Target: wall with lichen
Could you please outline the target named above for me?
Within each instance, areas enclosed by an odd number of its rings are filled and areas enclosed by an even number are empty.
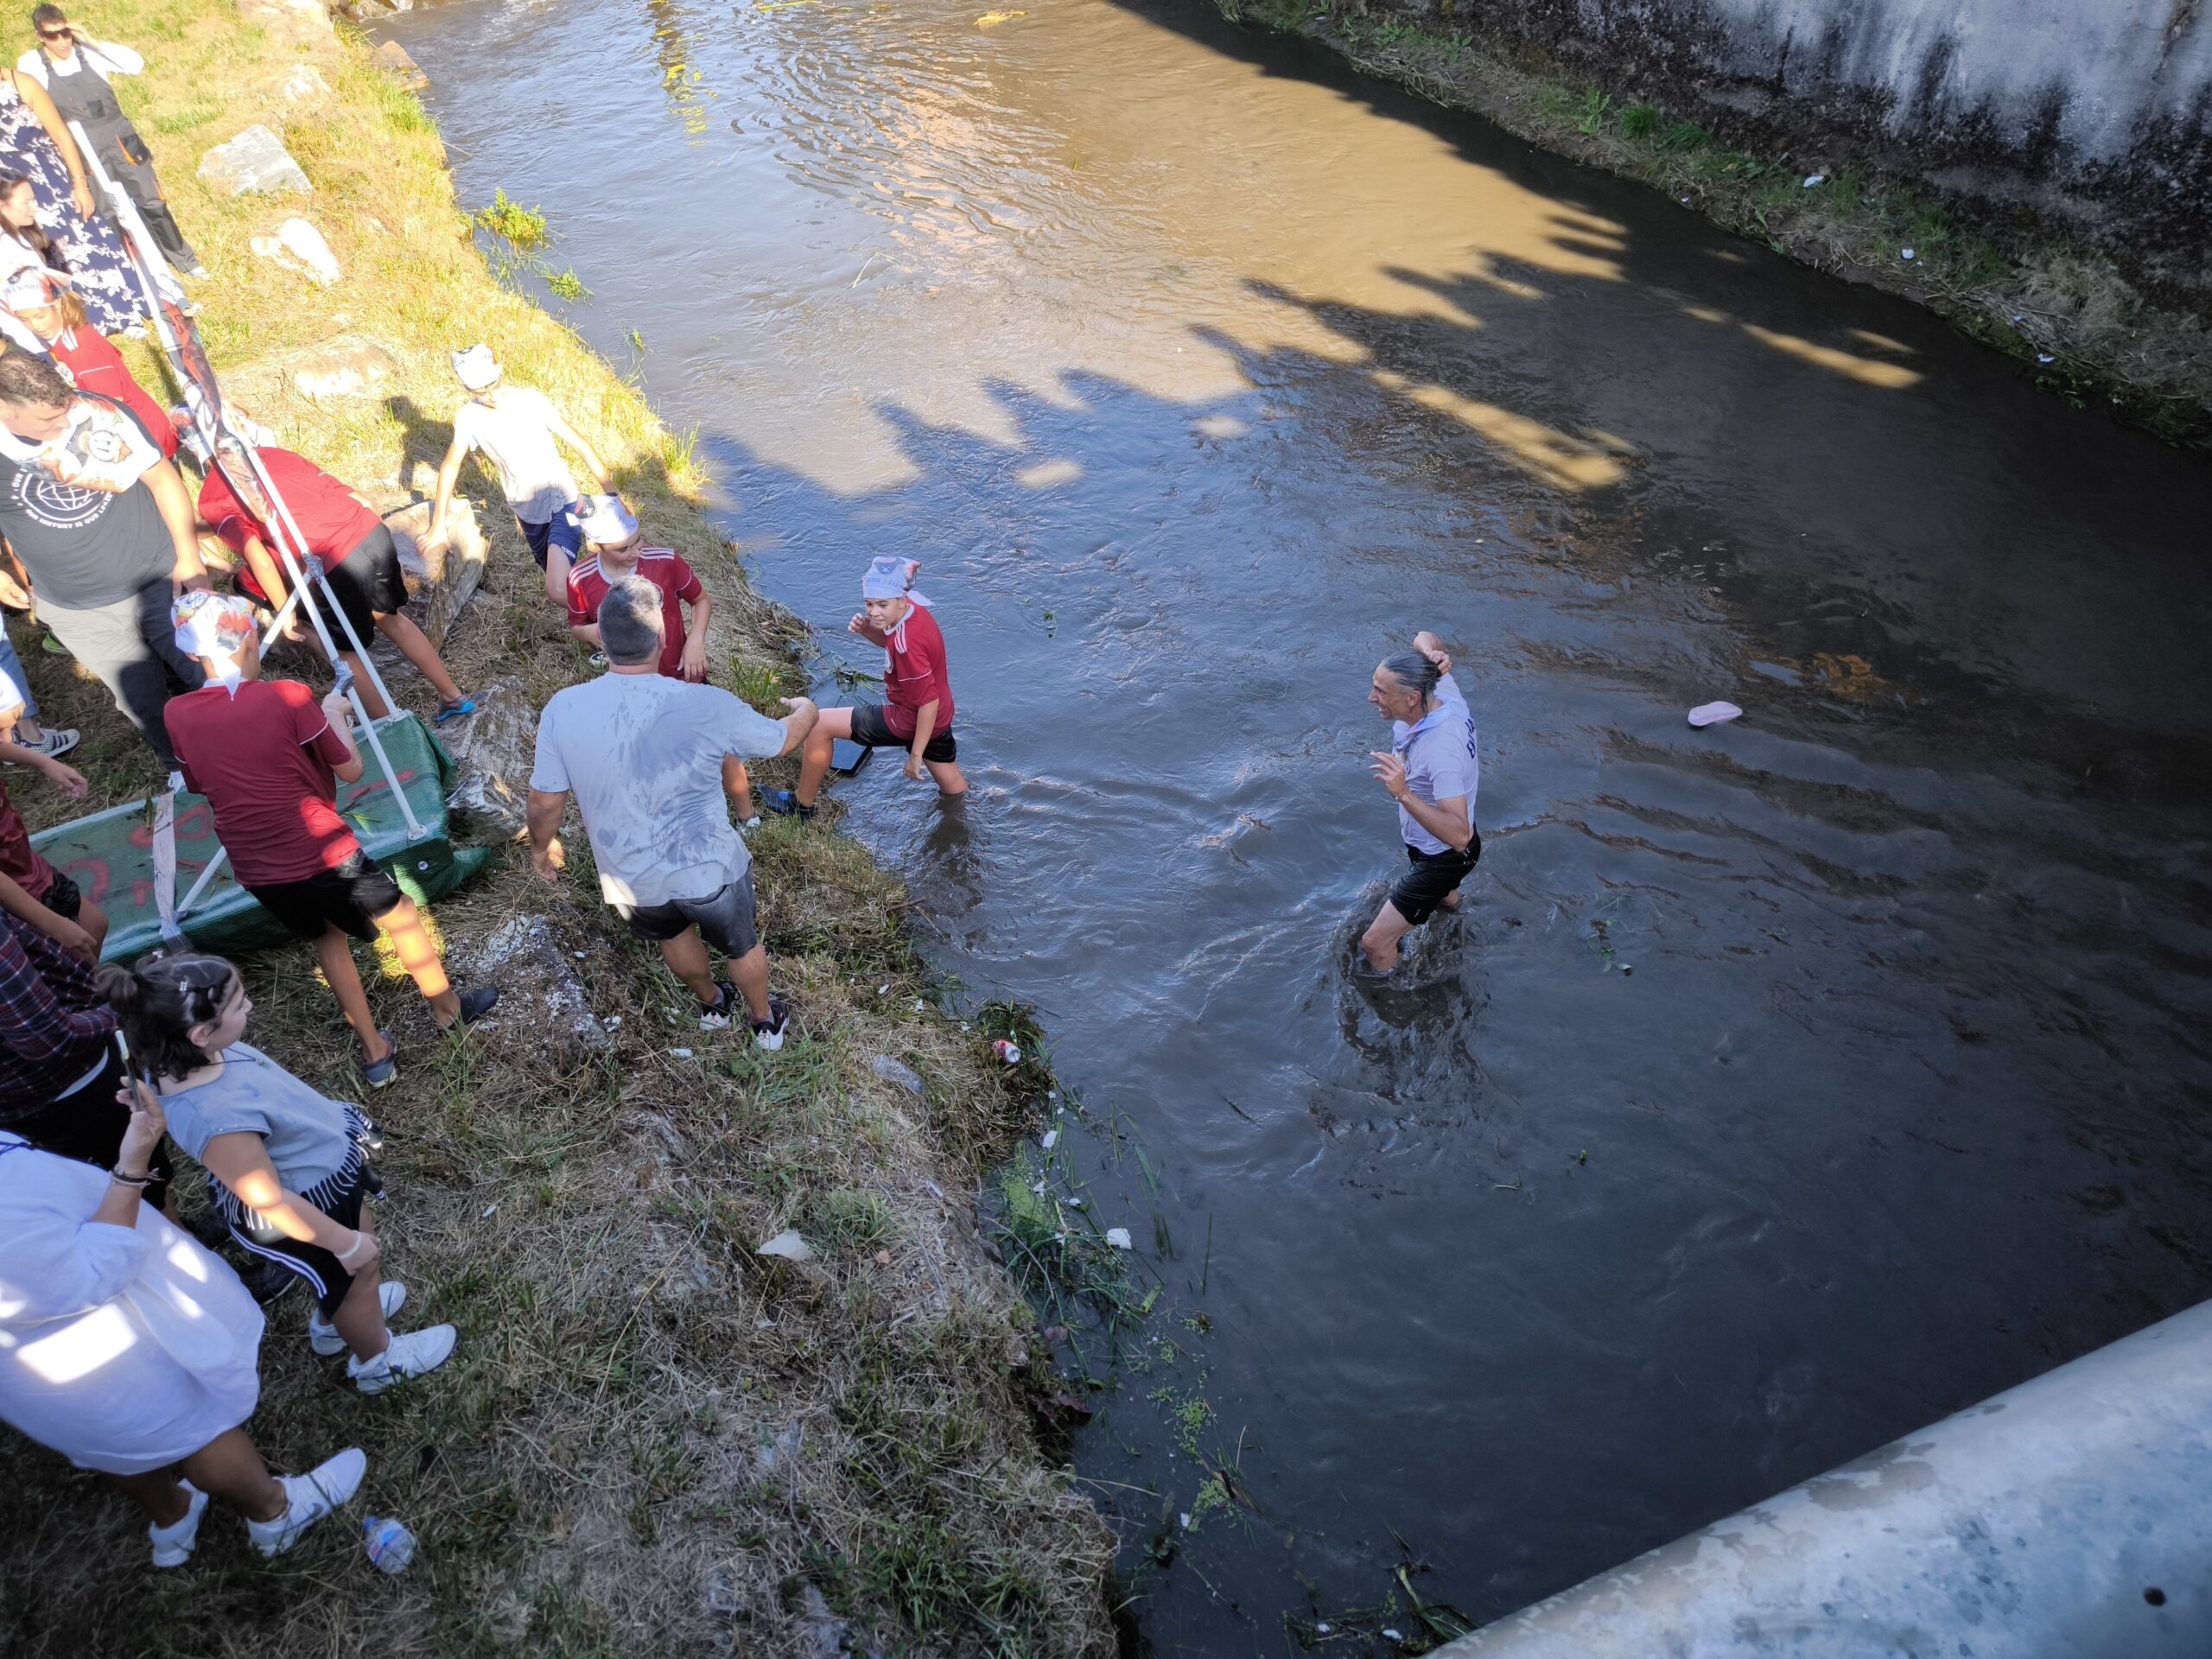
[[[2212,302],[2212,22],[2202,0],[1369,0],[1366,10],[1449,18],[1451,26],[1546,51],[1563,69],[1704,122],[1734,137],[1760,137],[1815,154],[1824,145],[1995,208],[2026,207],[2121,254],[2152,286]]]

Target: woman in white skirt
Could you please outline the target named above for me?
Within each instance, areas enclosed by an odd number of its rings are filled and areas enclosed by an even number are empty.
[[[139,1199],[166,1124],[158,1098],[141,1085],[118,1095],[133,1113],[111,1173],[47,1153],[4,1131],[0,1137],[0,1421],[110,1479],[148,1512],[154,1566],[179,1567],[190,1556],[210,1494],[245,1515],[251,1543],[265,1556],[287,1551],[305,1528],[350,1499],[366,1471],[364,1453],[350,1447],[302,1477],[272,1478],[242,1427],[257,1404],[262,1313],[227,1266]]]

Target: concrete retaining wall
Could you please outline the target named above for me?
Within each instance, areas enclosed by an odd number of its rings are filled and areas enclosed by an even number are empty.
[[[1647,98],[1736,140],[1783,141],[1812,160],[1825,145],[1984,204],[2024,206],[2124,256],[2145,281],[2180,292],[2212,297],[2212,20],[2204,0],[1369,0],[1369,10],[1420,16],[1491,39],[1541,46],[1561,65],[1624,96]]]

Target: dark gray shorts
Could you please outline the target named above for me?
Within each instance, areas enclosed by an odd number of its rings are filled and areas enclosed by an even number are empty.
[[[696,924],[707,944],[730,958],[742,958],[758,944],[752,871],[749,865],[744,875],[706,898],[678,900],[637,908],[626,918],[630,930],[636,937],[657,943],[671,940]]]

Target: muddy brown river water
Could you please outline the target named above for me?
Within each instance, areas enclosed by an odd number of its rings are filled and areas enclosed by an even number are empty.
[[[475,3],[422,10],[390,26],[425,67],[464,200],[540,202],[591,297],[567,315],[699,442],[759,583],[822,627],[826,664],[875,666],[842,632],[869,554],[917,556],[951,647],[971,802],[950,818],[886,760],[843,786],[850,829],[912,880],[943,963],[975,990],[1034,1001],[1068,1082],[1143,1142],[1160,1190],[1084,1136],[1075,1158],[1102,1222],[1128,1225],[1166,1281],[1158,1331],[1075,1452],[1124,1540],[1140,1639],[1159,1654],[1283,1653],[1286,1613],[1339,1620],[1363,1649],[1406,1545],[1422,1593],[1492,1618],[2212,1293],[2212,931],[2208,931],[2211,467],[2061,404],[1910,307],[1796,269],[1680,208],[1187,8],[1057,0],[982,24],[983,3]],[[1364,991],[1347,972],[1348,944],[1400,855],[1364,687],[1376,658],[1425,625],[1451,642],[1482,732],[1484,857],[1465,917],[1419,935],[1401,985]],[[1205,1477],[1183,1440],[1240,1466],[1258,1514],[1217,1510],[1182,1530]],[[1719,696],[1746,717],[1698,734],[1683,711]],[[1164,1517],[1179,1554],[1146,1565]]]

